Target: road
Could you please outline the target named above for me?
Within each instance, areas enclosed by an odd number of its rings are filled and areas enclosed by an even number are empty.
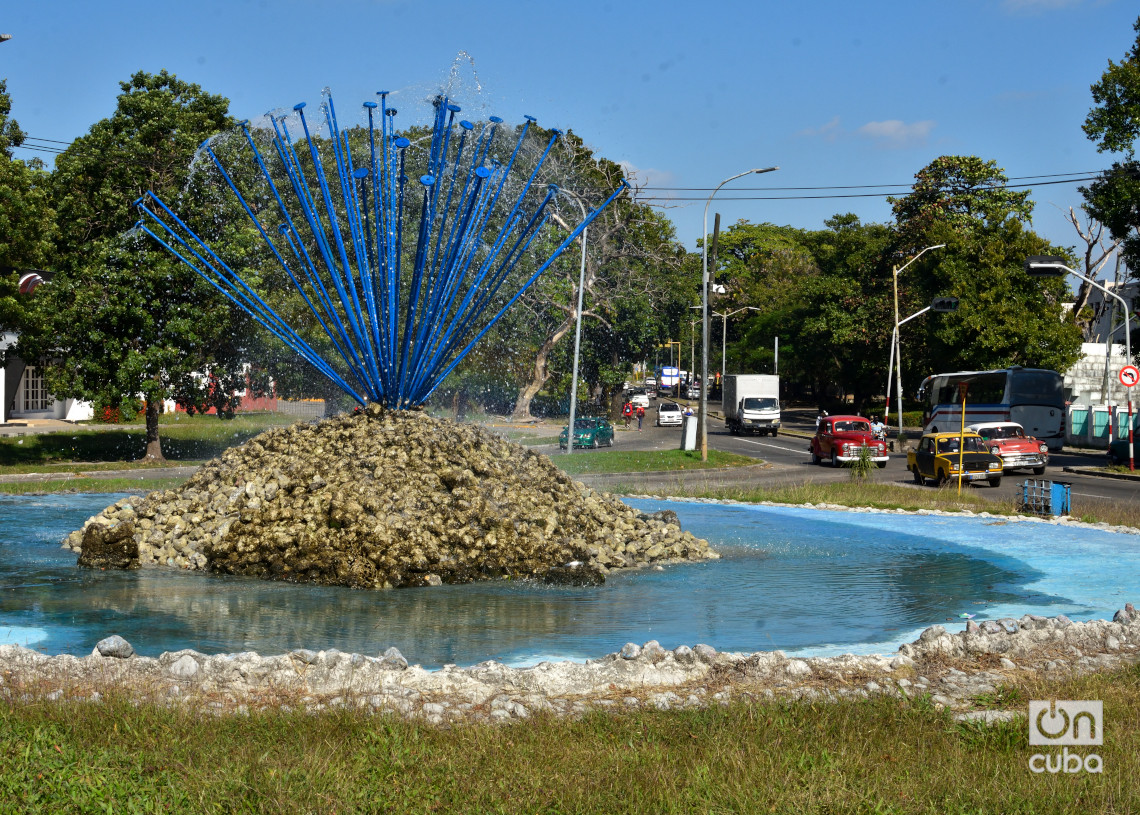
[[[770,466],[760,469],[749,468],[743,478],[727,477],[727,483],[747,482],[768,485],[803,483],[823,483],[850,478],[848,469],[811,465],[807,444],[814,426],[806,411],[785,413],[785,431],[778,436],[735,436],[729,433],[721,420],[709,417],[709,448],[762,459]],[[1140,509],[1140,480],[1123,480],[1065,472],[1064,467],[1100,467],[1104,465],[1104,452],[1085,452],[1067,449],[1051,455],[1049,467],[1044,476],[1033,476],[1029,469],[1006,472],[999,487],[963,484],[963,489],[985,498],[1012,499],[1019,494],[1026,479],[1047,479],[1071,484],[1072,514],[1079,516],[1083,507],[1103,501],[1118,504],[1134,502]],[[651,422],[656,410],[647,411],[642,432],[619,430],[614,444],[617,449],[650,450],[676,448],[680,442],[680,431],[675,428],[655,428]],[[874,481],[919,489],[934,490],[933,486],[918,487],[906,467],[906,454],[893,453],[886,467],[874,470],[871,477]],[[601,487],[605,487],[605,479],[586,478]],[[549,445],[548,455],[558,455],[557,446]]]

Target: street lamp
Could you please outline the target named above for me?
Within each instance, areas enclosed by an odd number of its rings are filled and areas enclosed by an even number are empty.
[[[579,360],[585,273],[586,269],[586,247],[587,229],[583,229],[581,233],[581,259],[577,298],[576,319],[569,414],[569,422],[567,430],[567,443],[566,454],[572,454],[574,446],[574,441]],[[586,208],[578,195],[567,190],[555,187],[557,193],[569,196],[581,209],[583,222],[587,216]]]
[[[1126,364],[1132,364],[1132,357],[1130,347],[1130,315],[1127,302],[1119,295],[1109,290],[1091,278],[1066,266],[1063,258],[1048,256],[1029,256],[1025,262],[1025,271],[1032,277],[1062,277],[1066,272],[1088,283],[1119,302],[1124,310],[1124,332],[1126,351]],[[1128,388],[1128,446],[1130,470],[1135,471],[1133,441],[1133,433],[1131,388]]]
[[[708,362],[709,331],[708,292],[709,279],[708,274],[708,210],[715,195],[727,183],[749,174],[761,174],[778,170],[777,166],[760,169],[752,169],[729,177],[715,187],[706,202],[703,215],[702,250],[702,284],[701,288],[702,334],[702,357],[701,392],[699,405],[698,432],[700,437],[701,459],[707,462],[707,426]]]
[[[935,249],[944,248],[946,244],[939,244],[924,248],[900,268],[895,266],[892,271],[892,275],[894,306],[894,329],[892,337],[892,352],[894,352],[896,371],[896,382],[898,425],[898,436],[900,440],[903,432],[903,413],[901,375],[901,343],[899,335],[899,312],[897,280],[899,275],[908,267],[926,252]],[[886,413],[889,413],[889,391],[890,383],[888,374],[887,394],[888,404]]]
[[[725,313],[719,313],[713,312],[714,316],[722,316],[722,360],[721,373],[722,377],[727,374],[726,357],[726,326],[727,318],[741,312],[746,310],[761,311],[759,307],[742,307],[731,312]]]

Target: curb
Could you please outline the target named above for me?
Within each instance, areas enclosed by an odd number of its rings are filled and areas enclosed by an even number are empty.
[[[1132,474],[1109,472],[1097,468],[1079,467],[1062,467],[1063,472],[1067,472],[1076,474],[1120,480],[1140,482],[1140,471],[1136,474]]]

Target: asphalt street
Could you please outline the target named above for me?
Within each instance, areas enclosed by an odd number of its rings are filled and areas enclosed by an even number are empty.
[[[726,472],[713,477],[707,473],[626,476],[588,477],[581,479],[600,487],[633,480],[659,482],[693,482],[701,478],[717,484],[736,485],[751,483],[768,485],[825,482],[849,479],[848,468],[832,468],[830,464],[812,465],[807,446],[814,430],[814,415],[807,411],[787,411],[784,416],[784,428],[778,436],[734,436],[726,430],[723,422],[714,416],[709,418],[709,448],[764,460],[767,466],[743,468],[739,473]],[[1118,504],[1134,502],[1140,515],[1140,480],[1116,479],[1065,471],[1064,467],[1097,468],[1105,465],[1104,451],[1081,451],[1066,449],[1050,456],[1050,465],[1044,476],[1034,476],[1030,470],[1006,471],[1000,486],[995,488],[985,484],[964,484],[962,488],[985,498],[1011,499],[1020,494],[1025,480],[1043,479],[1070,484],[1073,515],[1080,515],[1081,505],[1104,501]],[[680,429],[653,427],[654,408],[647,412],[642,431],[621,429],[620,420],[614,448],[641,450],[667,449],[680,446]],[[894,451],[885,467],[874,471],[871,477],[874,481],[919,489],[933,490],[937,487],[916,485],[906,466],[906,454]],[[556,445],[543,445],[541,451],[553,456],[560,454]]]

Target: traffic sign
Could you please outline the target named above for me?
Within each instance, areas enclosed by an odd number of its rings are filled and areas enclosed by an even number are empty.
[[[1127,365],[1122,367],[1119,373],[1119,380],[1124,386],[1130,388],[1136,385],[1140,380],[1140,369],[1133,365]]]

